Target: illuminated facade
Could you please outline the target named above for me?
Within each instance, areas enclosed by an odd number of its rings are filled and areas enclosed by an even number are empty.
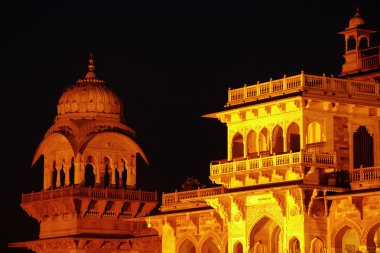
[[[41,222],[40,240],[15,244],[30,248],[37,252],[105,252],[122,252],[209,253],[226,252],[243,253],[309,253],[380,252],[380,62],[379,45],[373,46],[370,35],[375,31],[366,28],[363,20],[357,12],[343,32],[346,44],[345,60],[340,78],[310,75],[302,72],[298,75],[228,90],[228,100],[223,111],[205,115],[219,120],[227,126],[227,159],[210,163],[210,180],[221,186],[174,192],[162,195],[160,214],[147,216],[157,203],[156,192],[134,191],[136,175],[135,160],[137,152],[144,155],[133,139],[134,132],[122,122],[122,105],[117,96],[95,77],[91,60],[87,76],[65,91],[58,104],[58,116],[37,150],[35,160],[43,153],[45,164],[44,190],[38,193],[24,194],[21,205],[29,214]],[[126,180],[121,177],[124,166],[128,172]]]

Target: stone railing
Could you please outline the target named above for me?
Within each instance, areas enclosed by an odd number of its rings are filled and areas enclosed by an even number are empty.
[[[194,198],[201,197],[216,195],[225,193],[227,189],[223,187],[225,186],[219,186],[221,187],[216,187],[200,189],[195,190],[183,191],[184,192],[178,191],[173,192],[175,193],[162,194],[162,204],[163,206],[167,205],[171,205],[179,202],[184,199]]]
[[[376,181],[380,181],[380,167],[368,167],[364,168],[360,168],[354,169],[349,172],[350,178],[350,182],[357,182]]]
[[[31,202],[62,198],[65,197],[86,197],[97,198],[102,199],[103,198],[127,200],[136,201],[157,201],[157,192],[149,192],[138,190],[111,189],[105,188],[101,188],[81,187],[75,186],[73,187],[67,187],[49,190],[44,190],[40,192],[34,192],[27,194],[22,193],[22,204],[31,203]]]
[[[336,167],[336,154],[320,154],[313,152],[308,152],[300,151],[302,152],[297,152],[278,155],[274,155],[265,157],[253,158],[249,158],[244,160],[236,161],[221,161],[218,163],[210,165],[210,176],[221,175],[221,174],[241,172],[242,171],[251,171],[263,169],[272,167],[303,163],[316,165],[317,166],[327,166]]]
[[[247,86],[246,84],[243,88],[231,89],[228,90],[228,101],[226,107],[230,106],[268,98],[269,97],[274,97],[299,92],[307,89],[311,93],[315,92],[320,93],[324,91],[327,91],[343,95],[349,95],[354,98],[363,99],[367,100],[372,98],[372,100],[377,101],[376,99],[380,97],[379,92],[380,87],[378,83],[355,81],[356,80],[342,79],[333,77],[320,76],[305,74],[302,71],[301,74],[289,77],[284,76],[284,78],[275,80],[271,80],[268,82]],[[378,64],[379,59],[376,60],[369,57],[363,60],[363,64],[369,65]]]

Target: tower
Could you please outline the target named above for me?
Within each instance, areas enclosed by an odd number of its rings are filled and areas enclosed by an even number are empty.
[[[359,9],[357,9],[356,13],[349,21],[348,27],[343,31],[339,32],[339,34],[343,35],[345,40],[345,53],[343,56],[345,61],[342,67],[341,77],[349,77],[356,80],[369,81],[379,81],[380,77],[379,73],[380,63],[379,44],[375,42],[373,36],[377,31],[367,28],[364,20],[359,13]]]
[[[40,229],[39,240],[17,244],[39,253],[52,252],[112,252],[116,250],[138,249],[142,250],[148,244],[158,243],[144,220],[134,221],[127,219],[146,216],[157,204],[157,192],[147,192],[136,189],[136,157],[138,153],[147,163],[147,158],[135,140],[136,135],[134,131],[123,122],[123,104],[119,96],[100,79],[96,75],[94,71],[94,62],[91,55],[89,62],[88,72],[83,79],[79,79],[75,84],[66,88],[59,99],[55,121],[46,133],[36,152],[33,161],[33,165],[41,155],[44,159],[44,170],[43,189],[39,192],[34,192],[22,195],[22,208],[40,223]]]

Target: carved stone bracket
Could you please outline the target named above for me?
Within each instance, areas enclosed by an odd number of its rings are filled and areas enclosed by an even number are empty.
[[[286,192],[281,192],[275,191],[271,194],[273,194],[273,196],[276,200],[281,209],[283,215],[285,216],[286,214]]]
[[[360,218],[363,219],[363,197],[352,197],[354,196],[350,197],[351,199],[352,204],[355,206],[360,215]]]
[[[245,197],[231,197],[231,210],[233,209],[237,210],[237,212],[234,217],[235,221],[242,219],[245,219]]]
[[[300,215],[303,211],[302,196],[302,190],[299,188],[294,188],[289,190],[290,195],[293,199],[297,207],[298,207],[299,213]]]
[[[206,199],[206,201],[208,204],[209,205],[215,209],[222,218],[223,220],[228,221],[230,220],[230,213],[228,205],[227,200],[222,200],[218,198],[214,198],[212,199]]]

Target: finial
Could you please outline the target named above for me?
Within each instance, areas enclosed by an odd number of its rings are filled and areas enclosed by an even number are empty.
[[[91,51],[88,65],[88,70],[90,71],[86,74],[85,79],[94,79],[96,78],[96,74],[93,72],[95,67],[94,64],[93,55]]]
[[[357,7],[356,10],[356,14],[359,15],[359,7]]]

